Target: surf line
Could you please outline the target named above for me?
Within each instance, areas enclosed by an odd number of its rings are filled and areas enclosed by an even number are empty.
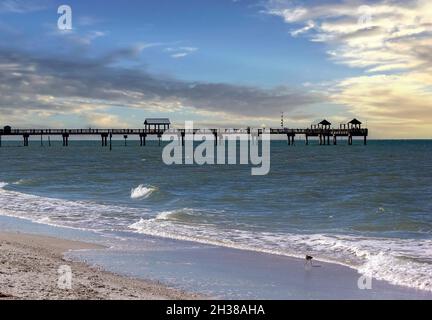
[[[162,156],[163,162],[167,165],[190,165],[194,164],[201,165],[251,165],[251,175],[267,175],[270,171],[270,130],[262,129],[259,135],[253,132],[248,133],[236,132],[218,133],[218,139],[215,133],[205,129],[193,130],[193,121],[185,121],[185,129],[183,133],[178,130],[172,130],[165,132],[162,136],[162,141],[169,142],[163,149]],[[239,157],[237,157],[237,150],[239,150]],[[261,147],[261,156],[260,153],[260,145]]]

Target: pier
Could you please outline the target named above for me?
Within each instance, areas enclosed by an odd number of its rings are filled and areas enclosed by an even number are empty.
[[[272,135],[286,135],[288,145],[295,145],[297,136],[304,136],[305,145],[308,145],[312,137],[316,137],[321,145],[337,145],[339,138],[345,137],[349,146],[353,144],[353,138],[359,137],[363,140],[363,144],[367,145],[368,129],[361,127],[361,122],[356,119],[354,119],[346,124],[342,124],[337,128],[331,128],[331,123],[325,120],[308,128],[293,129],[289,128],[282,128],[254,129],[250,128],[232,129],[174,129],[170,128],[171,124],[168,119],[147,119],[144,123],[145,127],[140,129],[12,129],[9,125],[0,130],[0,148],[3,136],[20,136],[23,140],[23,146],[29,146],[29,137],[40,137],[41,145],[44,136],[48,137],[49,145],[51,145],[51,136],[55,136],[62,137],[62,145],[65,147],[69,146],[69,138],[72,136],[100,136],[102,147],[108,147],[112,148],[112,140],[113,136],[121,136],[124,138],[126,147],[128,137],[133,136],[139,136],[140,146],[145,146],[147,137],[157,137],[160,145],[162,135],[166,133],[178,134],[183,144],[186,136],[198,133],[203,134],[212,134],[215,138],[215,145],[222,135],[228,135],[253,134],[259,136],[266,130]]]

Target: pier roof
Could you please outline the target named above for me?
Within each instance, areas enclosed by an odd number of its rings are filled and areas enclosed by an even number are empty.
[[[347,123],[357,125],[359,125],[363,123],[361,122],[355,118],[349,122]]]
[[[144,124],[153,125],[163,124],[167,125],[171,124],[170,120],[167,118],[146,118]]]
[[[331,123],[325,119],[318,124],[322,125],[327,126],[331,125]]]

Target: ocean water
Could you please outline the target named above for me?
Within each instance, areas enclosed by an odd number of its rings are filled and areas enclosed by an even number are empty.
[[[67,149],[54,142],[52,147],[40,147],[36,141],[26,148],[19,146],[19,142],[4,141],[0,151],[0,214],[24,218],[40,223],[95,231],[109,236],[115,233],[126,233],[137,236],[147,235],[302,258],[306,253],[313,255],[319,260],[350,266],[362,273],[395,284],[432,291],[432,141],[370,141],[367,147],[358,142],[351,146],[342,143],[337,146],[304,145],[299,140],[296,146],[289,146],[283,141],[273,141],[271,147],[271,172],[266,176],[251,176],[249,166],[239,165],[232,166],[164,165],[161,159],[161,149],[154,141],[145,147],[139,147],[137,141],[130,141],[126,148],[121,141],[114,141],[113,151],[100,147],[99,141],[72,141]]]

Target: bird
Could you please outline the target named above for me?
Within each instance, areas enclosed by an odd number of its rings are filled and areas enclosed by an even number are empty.
[[[306,263],[305,261],[305,265],[309,263],[311,266],[312,264],[313,257],[309,255],[306,255],[305,257]]]

